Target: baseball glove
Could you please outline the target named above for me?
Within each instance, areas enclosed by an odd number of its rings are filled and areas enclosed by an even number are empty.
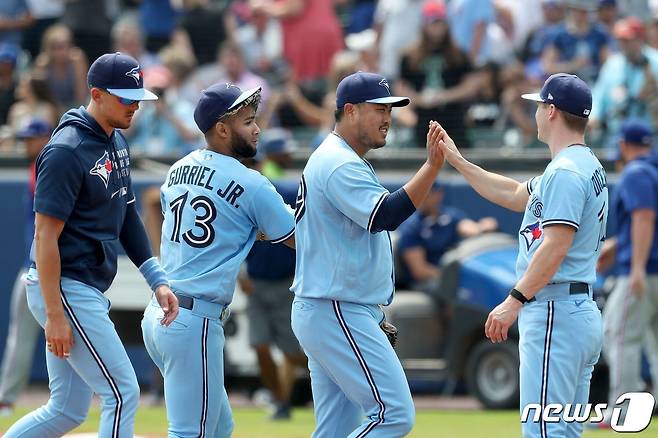
[[[398,329],[394,325],[384,320],[380,323],[380,327],[383,331],[387,337],[393,348],[395,348],[397,343],[398,333]]]

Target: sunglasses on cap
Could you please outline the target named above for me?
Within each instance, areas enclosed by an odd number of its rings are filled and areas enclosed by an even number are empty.
[[[130,106],[141,101],[137,100],[134,100],[121,97],[115,95],[106,90],[103,89],[103,91],[117,98],[121,104],[128,106]]]

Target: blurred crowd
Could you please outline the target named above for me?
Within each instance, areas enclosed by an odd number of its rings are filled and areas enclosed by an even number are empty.
[[[378,72],[390,78],[393,92],[411,97],[412,105],[394,111],[394,125],[388,140],[395,147],[423,147],[428,120],[438,119],[461,147],[531,146],[535,140],[534,107],[519,97],[524,92],[536,91],[552,72],[574,72],[594,87],[589,137],[591,145],[614,149],[622,122],[630,116],[656,126],[658,114],[658,0],[99,0],[3,0],[0,4],[0,151],[22,150],[25,146],[15,135],[36,118],[54,127],[64,110],[87,103],[86,71],[90,63],[105,51],[124,51],[140,61],[146,86],[162,98],[156,102],[143,102],[132,127],[126,132],[133,154],[178,157],[202,144],[202,137],[191,116],[200,91],[216,81],[229,81],[245,89],[262,86],[263,100],[257,117],[261,129],[287,130],[299,147],[314,148],[333,125],[335,87],[342,78],[357,70]]]

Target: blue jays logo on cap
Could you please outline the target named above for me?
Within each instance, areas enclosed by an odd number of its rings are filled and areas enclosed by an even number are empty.
[[[201,132],[205,133],[218,122],[220,118],[225,117],[234,113],[244,106],[260,100],[261,87],[259,87],[249,90],[243,92],[238,86],[230,83],[216,83],[203,91],[194,111],[194,119]]]
[[[386,78],[378,74],[366,72],[358,72],[345,77],[339,84],[336,91],[336,104],[337,108],[341,108],[348,103],[355,104],[367,102],[369,103],[390,104],[396,107],[407,106],[410,102],[408,97],[391,96],[390,87]]]
[[[135,81],[137,85],[140,85],[141,80],[143,84],[143,74],[141,68],[138,66],[125,73],[127,74],[125,75],[131,77],[135,80]]]
[[[106,188],[108,187],[109,178],[111,173],[113,170],[113,166],[112,162],[109,158],[109,154],[106,150],[103,155],[96,161],[94,165],[90,170],[89,174],[98,176],[103,182]]]
[[[522,98],[529,100],[555,105],[556,108],[582,118],[588,118],[591,111],[592,103],[592,97],[590,87],[581,79],[575,75],[560,73],[549,76],[539,93],[523,94]]]
[[[119,52],[101,55],[91,66],[87,76],[87,80],[89,87],[100,88],[116,96],[127,99],[140,101],[145,100],[157,100],[158,98],[155,94],[145,89],[143,83],[143,75],[141,67],[133,57]]]

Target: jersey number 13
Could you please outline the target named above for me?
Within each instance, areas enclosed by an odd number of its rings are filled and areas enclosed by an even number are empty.
[[[197,196],[191,199],[189,204],[195,211],[195,217],[194,228],[186,231],[181,234],[181,222],[183,210],[188,198],[189,192],[185,192],[184,194],[172,200],[169,206],[174,218],[173,230],[170,239],[174,242],[180,242],[181,236],[185,243],[196,248],[203,248],[209,246],[213,241],[215,237],[215,231],[212,225],[217,216],[217,211],[215,206],[211,199],[206,196]],[[200,234],[195,233],[196,228],[200,229]]]

